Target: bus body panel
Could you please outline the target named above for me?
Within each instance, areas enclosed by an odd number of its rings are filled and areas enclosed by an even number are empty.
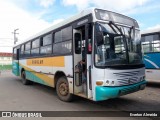
[[[20,76],[19,67],[19,65],[18,60],[13,60],[12,63],[12,73],[17,76]]]
[[[160,57],[160,53],[145,53],[144,56],[144,61],[146,69],[159,69],[160,67],[160,61],[159,63]]]
[[[54,75],[55,75],[57,71],[61,71],[61,72],[65,73],[66,77],[71,77],[71,79],[73,75],[72,68],[72,56],[62,56],[58,57],[53,57],[37,58],[33,58],[24,60],[20,60],[19,63],[19,70],[20,74],[23,68],[24,69],[26,73],[26,78],[29,80],[42,84],[53,87],[55,86],[54,79]]]
[[[160,72],[160,61],[159,63],[160,57],[160,53],[145,53],[144,57],[144,61],[146,69],[145,72],[146,70],[146,79],[149,81],[155,82],[159,81],[160,77],[159,78]]]
[[[146,80],[152,82],[159,82],[160,78],[160,69],[147,69],[145,70],[146,74]]]
[[[96,91],[95,89],[96,95],[96,101],[100,101],[105,100],[112,98],[116,98],[120,96],[135,92],[141,90],[143,90],[144,89],[146,85],[146,81],[144,81],[134,84],[125,86],[115,87],[110,87],[100,86],[96,86]]]
[[[93,75],[92,78],[94,79],[93,88],[93,100],[96,101],[106,100],[112,98],[114,98],[131,93],[144,89],[146,85],[145,76],[144,77],[145,68],[133,69],[129,70],[123,70],[105,69],[100,69],[94,68],[93,72],[94,70],[95,72],[91,75]],[[101,85],[96,85],[96,81],[97,82],[100,81],[104,83]]]

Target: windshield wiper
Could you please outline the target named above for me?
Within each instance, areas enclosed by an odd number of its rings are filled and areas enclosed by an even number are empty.
[[[135,37],[135,27],[133,25],[130,29],[130,31],[128,31],[130,39],[132,38],[131,36],[131,32],[133,29],[133,40]]]
[[[109,24],[112,28],[112,29],[114,28],[110,25],[112,25],[117,28],[118,31],[120,32],[124,39],[123,40],[125,45],[126,51],[126,55],[127,61],[129,64],[129,52],[128,48],[127,41],[125,34],[125,30],[123,35],[122,29],[119,28],[114,22],[110,21]]]
[[[116,32],[118,34],[117,31],[113,28],[113,26],[116,27],[117,29],[120,32],[121,35],[124,35],[122,31],[115,23],[111,21],[109,22],[109,25],[113,29],[114,32]],[[114,25],[112,26],[112,25]]]
[[[136,38],[135,37],[135,27],[133,25],[128,32],[130,40],[134,39],[133,40]],[[132,41],[130,41],[131,43],[130,42],[131,46],[131,50],[133,50],[133,45]],[[133,39],[131,35],[132,31],[133,29]]]

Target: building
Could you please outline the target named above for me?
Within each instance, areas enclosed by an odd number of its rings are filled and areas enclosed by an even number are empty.
[[[8,53],[0,52],[0,70],[8,70],[12,68],[12,53]]]

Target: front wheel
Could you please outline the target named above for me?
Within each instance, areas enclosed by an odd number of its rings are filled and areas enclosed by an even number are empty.
[[[64,77],[60,77],[57,82],[56,87],[56,91],[58,96],[60,100],[67,102],[71,101],[73,99],[73,95],[70,93],[69,92],[69,87],[67,79]]]

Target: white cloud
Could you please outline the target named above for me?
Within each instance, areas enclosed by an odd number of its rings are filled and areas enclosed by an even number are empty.
[[[122,12],[125,14],[137,14],[135,15],[149,13],[153,13],[159,9],[160,9],[160,4],[154,4],[150,5],[152,4],[146,4],[148,5],[143,6],[145,5],[141,6],[137,6],[137,7],[133,9],[129,9],[129,10]]]
[[[160,24],[157,24],[157,25],[150,27],[149,27],[145,30],[154,31],[160,31]]]
[[[46,8],[54,4],[55,0],[38,0],[40,5]]]
[[[157,25],[149,27],[142,31],[141,30],[141,34],[146,33],[155,32],[160,31],[160,24],[157,24]]]
[[[79,9],[77,10],[81,10],[84,9],[88,7],[91,1],[92,0],[63,0],[62,3],[66,6],[74,5]]]
[[[13,32],[14,29],[19,28],[19,29],[17,32],[19,33],[18,37],[19,41],[22,41],[32,35],[44,29],[45,28],[50,26],[51,24],[43,20],[38,18],[23,10],[14,5],[9,2],[4,1],[0,1],[0,36],[0,52],[3,51],[7,51],[11,52],[12,50],[12,48],[5,47],[1,47],[2,45],[5,46],[13,46],[13,34],[10,32]]]
[[[52,23],[52,25],[58,24],[59,23],[63,21],[65,19],[56,19],[58,20],[54,20]]]
[[[65,6],[70,5],[74,5],[79,9],[77,10],[81,10],[91,5],[97,7],[105,9],[118,11],[121,12],[128,10],[130,10],[138,6],[141,6],[150,0],[63,0],[63,3]]]

